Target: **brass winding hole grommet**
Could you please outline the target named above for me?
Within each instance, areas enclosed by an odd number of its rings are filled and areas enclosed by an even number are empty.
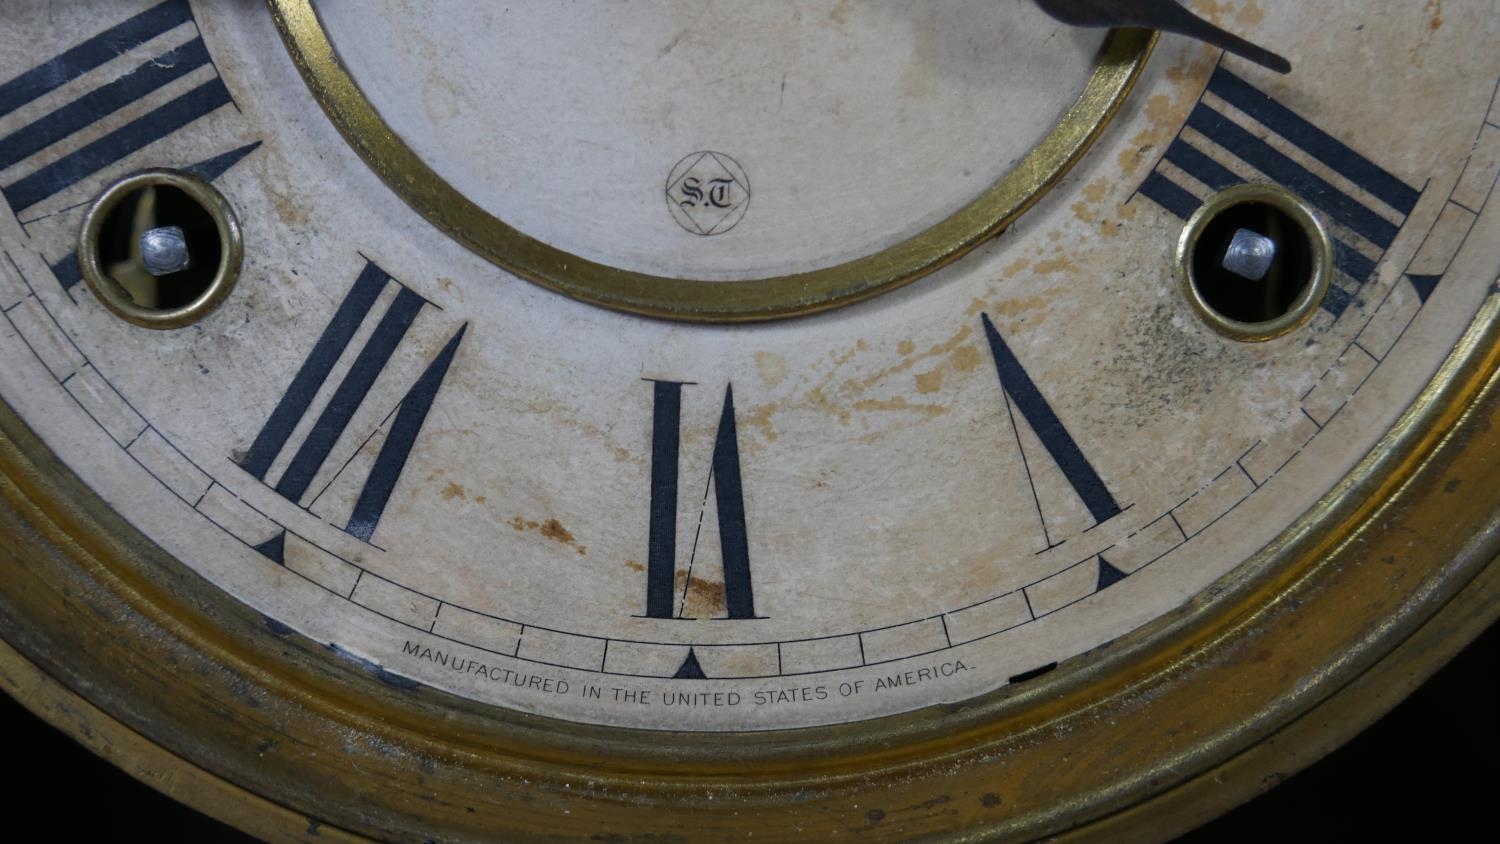
[[[195,323],[214,311],[228,296],[238,278],[243,258],[242,234],[234,211],[222,194],[205,180],[184,171],[152,168],[129,176],[108,187],[87,212],[78,243],[79,264],[84,281],[102,304],[114,314],[135,325],[155,329],[176,329]]]
[[[1178,244],[1177,267],[1182,289],[1198,315],[1219,333],[1243,342],[1262,342],[1290,333],[1307,322],[1322,304],[1329,291],[1334,265],[1333,241],[1325,225],[1305,200],[1277,184],[1244,184],[1216,193],[1188,220]]]

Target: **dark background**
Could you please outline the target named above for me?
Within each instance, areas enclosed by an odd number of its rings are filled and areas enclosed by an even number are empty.
[[[1500,625],[1487,632],[1401,705],[1342,749],[1255,800],[1179,840],[1184,844],[1371,840],[1416,837],[1431,841],[1481,840],[1497,833],[1493,814],[1500,799]],[[205,844],[253,842],[250,838],[171,801],[101,761],[0,694],[0,725],[4,725],[11,777],[0,799],[12,821],[46,812],[47,840],[137,840]]]

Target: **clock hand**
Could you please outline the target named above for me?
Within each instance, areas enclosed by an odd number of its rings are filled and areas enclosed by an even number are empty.
[[[1287,59],[1237,36],[1207,21],[1184,8],[1175,0],[1035,0],[1036,4],[1047,14],[1064,23],[1082,27],[1136,27],[1154,29],[1188,36],[1221,48],[1280,73],[1290,73],[1291,65]]]

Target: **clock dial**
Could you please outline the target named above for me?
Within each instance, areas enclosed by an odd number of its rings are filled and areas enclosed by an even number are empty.
[[[909,730],[986,700],[1072,682],[1111,649],[1198,613],[1253,574],[1293,579],[1300,539],[1335,524],[1365,489],[1398,483],[1387,461],[1450,425],[1458,372],[1485,360],[1500,254],[1497,21],[1487,6],[1381,9],[1352,34],[1327,34],[1325,10],[1233,6],[1219,22],[1295,59],[1288,77],[1186,40],[1165,37],[1136,81],[1148,38],[1062,28],[1029,3],[849,4],[547,3],[408,5],[274,2],[274,6],[84,3],[64,20],[44,3],[17,3],[2,14],[25,48],[0,53],[0,304],[0,397],[97,502],[143,535],[196,590],[255,613],[271,641],[317,645],[325,660],[439,711],[544,720],[551,730],[645,731],[663,745],[788,730],[814,744],[842,729]],[[902,267],[864,287],[797,287],[876,264]],[[650,319],[626,310],[727,321],[814,310],[823,313],[745,326]]]

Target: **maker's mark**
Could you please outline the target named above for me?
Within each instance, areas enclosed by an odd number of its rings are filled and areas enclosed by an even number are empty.
[[[711,151],[700,151],[687,156],[673,168],[667,180],[665,192],[668,207],[674,219],[688,232],[705,237],[720,235],[730,231],[744,218],[751,200],[750,182],[742,166],[733,158],[723,153]]]

